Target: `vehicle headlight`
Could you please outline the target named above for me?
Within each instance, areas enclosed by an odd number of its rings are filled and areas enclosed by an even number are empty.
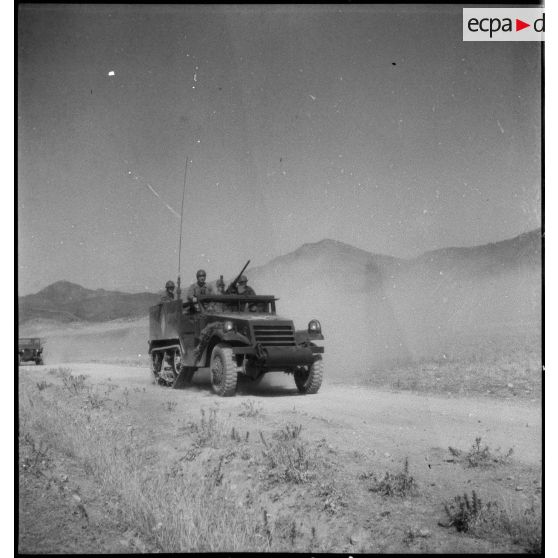
[[[319,321],[314,319],[315,320],[311,320],[308,324],[308,332],[311,333],[321,333],[321,325]]]
[[[223,328],[224,332],[229,332],[234,330],[234,324],[232,321],[228,320],[226,320],[223,324]]]

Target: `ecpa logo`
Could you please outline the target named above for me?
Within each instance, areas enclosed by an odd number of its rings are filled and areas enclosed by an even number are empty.
[[[545,14],[543,8],[463,8],[463,41],[544,41]]]

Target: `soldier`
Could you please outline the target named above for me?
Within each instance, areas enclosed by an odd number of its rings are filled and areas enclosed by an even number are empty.
[[[188,289],[186,295],[189,302],[197,303],[197,297],[201,295],[213,294],[213,290],[212,286],[205,283],[206,279],[206,274],[205,270],[199,269],[196,274],[197,282],[192,284]]]
[[[245,275],[241,275],[238,281],[236,290],[236,294],[243,295],[254,295],[256,294],[254,290],[249,286],[247,284],[248,280],[246,276]]]
[[[217,292],[216,294],[220,295],[224,295],[226,286],[222,276],[217,280],[216,285]],[[228,305],[223,302],[219,302],[215,301],[212,305],[212,309],[218,312],[223,312],[228,310]]]
[[[174,295],[175,283],[171,280],[170,280],[166,282],[165,287],[165,292],[162,296],[161,298],[161,302],[166,302],[174,300],[175,296]]]
[[[217,281],[216,283],[217,293],[218,294],[222,295],[225,294],[225,283],[222,277],[222,275]]]

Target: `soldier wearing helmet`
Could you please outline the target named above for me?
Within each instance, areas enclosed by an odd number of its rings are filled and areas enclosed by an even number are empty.
[[[237,283],[236,290],[236,294],[241,295],[254,295],[256,294],[254,290],[249,286],[247,285],[248,281],[247,277],[245,275],[241,275]]]
[[[186,294],[188,301],[196,303],[197,301],[197,297],[201,295],[213,294],[213,289],[211,285],[206,284],[206,273],[204,269],[199,269],[196,274],[197,282],[192,284],[188,289]]]
[[[166,282],[165,287],[165,292],[162,296],[161,298],[161,302],[168,302],[174,300],[175,297],[174,292],[175,286],[174,281],[170,280]]]

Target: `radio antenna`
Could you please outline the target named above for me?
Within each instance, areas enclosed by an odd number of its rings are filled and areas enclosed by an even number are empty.
[[[186,183],[188,164],[188,156],[186,157],[184,177],[183,192],[181,208],[180,230],[179,243],[178,266],[177,293],[177,298],[180,299],[181,295],[181,281],[180,277],[181,261],[181,247],[182,239],[183,217],[184,201],[185,197]]]

